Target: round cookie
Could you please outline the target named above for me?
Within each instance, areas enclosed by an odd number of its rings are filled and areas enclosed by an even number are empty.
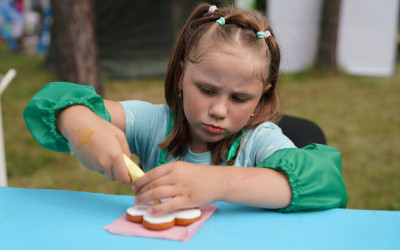
[[[189,225],[198,220],[201,218],[201,210],[199,209],[186,209],[184,210],[176,211],[175,214],[175,224],[181,226],[185,226]]]
[[[144,214],[147,213],[147,208],[148,210],[149,205],[136,205],[138,206],[133,206],[128,208],[126,214],[127,217],[130,221],[138,223],[142,223],[143,217]]]
[[[151,215],[147,213],[143,215],[143,220],[142,222],[143,226],[151,230],[164,230],[173,227],[175,224],[175,218],[173,214],[169,213],[170,214],[155,215]]]

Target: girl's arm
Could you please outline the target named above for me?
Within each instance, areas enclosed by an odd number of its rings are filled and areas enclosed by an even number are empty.
[[[247,167],[234,167],[204,166],[183,162],[178,162],[166,164],[149,171],[145,176],[135,181],[133,186],[137,191],[136,201],[140,204],[163,198],[172,197],[170,201],[160,205],[156,205],[152,207],[154,214],[184,208],[198,206],[219,200],[236,203],[262,207],[283,212],[308,211],[336,208],[345,208],[348,200],[346,188],[341,169],[341,157],[339,151],[329,146],[317,144],[312,144],[303,148],[290,148],[278,150],[259,164],[257,168]]]
[[[103,174],[110,179],[115,179],[123,183],[129,183],[130,179],[121,153],[124,153],[130,156],[130,150],[124,132],[125,127],[124,120],[124,113],[120,104],[109,101],[104,101],[102,97],[96,94],[93,88],[89,86],[63,82],[54,82],[45,85],[32,99],[24,111],[24,118],[30,131],[35,139],[45,148],[56,151],[63,152],[72,150],[83,165],[90,169],[94,170]]]
[[[124,111],[122,105],[118,102],[107,100],[104,99],[104,102],[105,106],[110,114],[111,118],[111,123],[116,126],[122,131],[125,133],[126,122],[125,121],[125,116]]]
[[[111,123],[99,117],[86,106],[78,105],[71,106],[63,110],[59,115],[56,122],[58,130],[69,143],[72,150],[80,162],[86,167],[102,174],[112,180],[116,180],[122,183],[130,183],[130,178],[126,167],[122,157],[123,153],[130,156],[130,150],[124,133],[121,129],[121,119],[117,104],[115,106],[111,105],[110,111],[111,119],[116,121]]]
[[[284,174],[271,169],[263,168],[215,166],[208,166],[200,165],[184,162],[174,162],[157,167],[146,173],[146,175],[135,181],[133,187],[138,191],[135,201],[136,204],[144,204],[154,200],[172,197],[172,199],[162,204],[151,207],[153,213],[161,213],[208,204],[217,201],[222,201],[272,209],[277,209],[287,207],[291,201],[291,189],[288,180]]]
[[[292,191],[292,199],[289,206],[277,210],[281,212],[312,211],[333,208],[344,208],[347,206],[348,196],[344,179],[342,175],[341,153],[336,149],[326,145],[318,144],[314,143],[302,148],[288,148],[279,150],[262,161],[257,167],[273,169],[277,171],[284,172],[288,178]]]

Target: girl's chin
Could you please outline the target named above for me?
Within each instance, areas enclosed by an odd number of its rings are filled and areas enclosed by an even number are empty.
[[[226,136],[219,134],[220,135],[208,136],[202,139],[207,143],[216,143],[224,139]]]
[[[205,143],[205,144],[210,143],[216,143],[222,140],[228,136],[230,135],[229,133],[227,136],[226,130],[225,133],[210,133],[209,131],[205,130],[198,130],[195,136],[194,137],[198,139],[198,142]]]

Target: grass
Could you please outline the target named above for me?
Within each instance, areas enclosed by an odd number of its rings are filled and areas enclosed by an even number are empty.
[[[309,119],[316,122],[323,128],[329,144],[342,152],[342,168],[349,195],[348,208],[386,210],[400,210],[400,97],[400,68],[398,66],[396,75],[390,78],[357,77],[343,74],[331,75],[313,71],[281,76],[280,90],[283,101],[285,113]],[[31,98],[45,83],[57,80],[57,76],[42,68],[43,57],[39,56],[11,54],[4,46],[0,46],[0,73],[4,73],[11,67],[18,69],[17,76],[2,96],[3,119],[5,135],[6,156],[9,181],[9,186],[15,187],[60,189],[119,194],[131,194],[130,186],[109,181],[102,176],[86,169],[72,156],[67,153],[56,153],[42,148],[31,136],[22,118],[23,110]],[[114,100],[141,99],[156,103],[163,102],[163,79],[137,79],[135,80],[105,80],[104,85],[106,97]]]
[[[349,207],[354,208],[400,210],[400,181],[400,115],[400,100],[399,96],[400,90],[400,68],[398,67],[396,76],[389,79],[359,77],[342,75],[332,76],[312,74],[298,80],[294,77],[284,78],[281,90],[285,105],[286,112],[308,118],[316,122],[324,129],[329,145],[339,149],[342,153],[342,163],[343,173],[349,193]]]

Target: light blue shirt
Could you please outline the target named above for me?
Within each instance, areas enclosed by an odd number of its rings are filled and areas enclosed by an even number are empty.
[[[126,121],[126,135],[130,148],[131,152],[137,155],[145,173],[156,166],[160,157],[161,151],[158,145],[166,139],[166,134],[170,118],[169,107],[163,104],[157,105],[142,101],[132,100],[134,101],[125,101],[121,102],[125,113]],[[255,167],[263,160],[279,149],[296,147],[291,140],[286,137],[278,126],[271,122],[266,122],[253,129],[249,129],[243,134],[241,146],[236,160],[233,166]],[[166,158],[167,162],[181,160],[193,163],[205,165],[212,165],[212,158],[210,152],[198,154],[191,152],[190,147],[182,159],[172,157]],[[226,165],[225,163],[220,165]]]

